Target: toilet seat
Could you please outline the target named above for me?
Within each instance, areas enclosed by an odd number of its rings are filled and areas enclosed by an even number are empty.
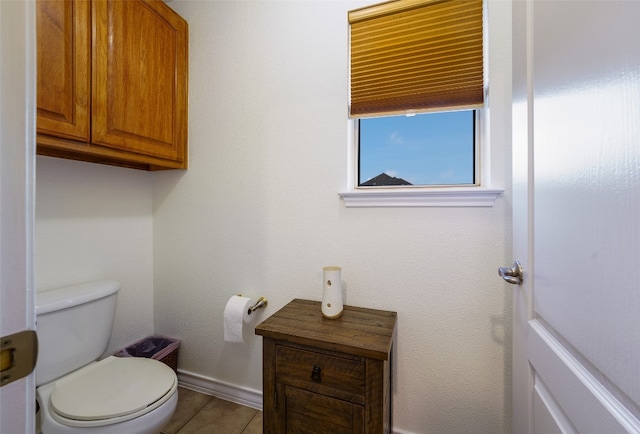
[[[166,365],[156,360],[143,358],[121,358],[110,356],[105,359],[82,368],[55,382],[49,400],[49,406],[53,418],[64,425],[88,427],[112,424],[132,419],[148,413],[164,403],[174,394],[177,388],[176,376],[173,370]]]

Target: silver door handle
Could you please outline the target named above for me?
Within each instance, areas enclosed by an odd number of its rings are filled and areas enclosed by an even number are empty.
[[[518,261],[514,261],[512,268],[506,267],[499,267],[498,270],[499,275],[506,281],[509,283],[518,285],[522,283],[523,276],[523,269],[521,263]]]

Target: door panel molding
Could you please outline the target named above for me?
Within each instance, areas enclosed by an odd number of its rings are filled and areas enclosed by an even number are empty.
[[[607,433],[611,434],[617,433],[640,432],[640,421],[572,354],[565,348],[539,320],[531,320],[529,324],[529,359],[537,373],[544,379],[547,388],[579,432]]]
[[[555,399],[540,377],[536,375],[534,389],[534,412],[537,416],[536,421],[536,432],[548,434],[579,434],[560,407]]]

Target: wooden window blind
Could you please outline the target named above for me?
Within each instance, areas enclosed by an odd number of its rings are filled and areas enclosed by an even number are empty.
[[[351,11],[348,15],[350,27],[350,116],[356,117],[426,111],[479,108],[483,105],[484,93],[483,68],[483,0],[397,0]]]

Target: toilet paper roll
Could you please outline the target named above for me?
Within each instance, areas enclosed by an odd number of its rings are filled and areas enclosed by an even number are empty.
[[[251,298],[238,295],[233,295],[228,301],[225,307],[224,314],[224,337],[225,341],[229,342],[244,343],[243,332],[243,324],[251,322],[251,317],[248,313],[249,308],[254,304]]]

